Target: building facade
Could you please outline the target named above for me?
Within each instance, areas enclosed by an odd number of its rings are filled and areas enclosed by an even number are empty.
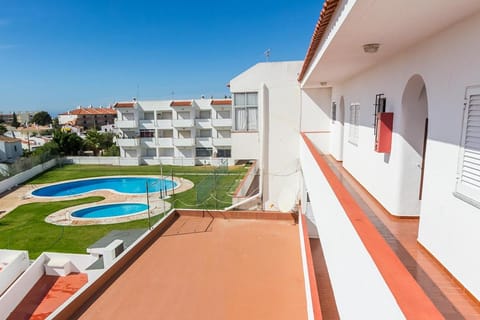
[[[102,126],[114,124],[117,113],[113,108],[95,108],[91,106],[89,107],[79,107],[76,109],[65,112],[58,115],[59,124],[63,126],[65,125],[77,127],[81,128],[83,130],[93,129],[100,130]]]
[[[173,100],[120,102],[113,106],[117,113],[117,119],[115,124],[120,133],[116,143],[120,149],[121,161],[125,164],[160,164],[194,165],[201,164],[218,164],[222,162],[231,163],[231,128],[232,124],[230,99],[195,99],[193,100]]]
[[[22,146],[21,141],[20,139],[13,138],[0,135],[0,162],[13,162],[17,159],[20,158],[23,154]]]

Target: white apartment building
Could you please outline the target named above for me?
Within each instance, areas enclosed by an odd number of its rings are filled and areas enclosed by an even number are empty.
[[[232,123],[230,99],[195,99],[191,100],[167,100],[120,102],[113,105],[117,112],[117,117],[115,125],[119,131],[117,143],[120,149],[120,160],[124,165],[153,164],[164,164],[187,165],[210,164],[216,165],[222,163],[231,164],[231,129]]]

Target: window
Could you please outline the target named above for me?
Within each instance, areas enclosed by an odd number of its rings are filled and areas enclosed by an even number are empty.
[[[199,147],[201,148],[196,148],[196,156],[199,157],[211,157],[212,155],[212,148],[205,148]]]
[[[141,129],[140,132],[140,137],[145,138],[153,138],[155,134],[154,131],[155,130],[147,130]]]
[[[247,93],[234,93],[234,99],[233,104],[234,112],[234,130],[241,131],[254,131],[258,130],[258,94],[255,92],[249,92]]]
[[[200,129],[198,133],[198,137],[199,137],[203,138],[212,137],[212,133],[211,129]]]
[[[350,105],[350,119],[349,124],[350,122],[349,131],[349,142],[350,142],[355,145],[358,145],[359,133],[359,120],[360,104],[356,103],[354,103]]]
[[[480,206],[480,86],[467,88],[466,93],[466,98],[464,112],[464,117],[462,129],[462,136],[460,150],[456,189],[455,195],[464,200],[476,206]]]
[[[231,149],[218,149],[217,152],[217,157],[224,158],[230,158],[231,156]]]

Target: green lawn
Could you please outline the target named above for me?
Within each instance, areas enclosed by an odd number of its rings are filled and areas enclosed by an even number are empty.
[[[123,223],[107,225],[81,226],[57,226],[44,222],[45,217],[52,213],[61,209],[86,203],[90,203],[102,200],[102,197],[87,197],[73,200],[32,203],[20,206],[0,220],[0,248],[28,250],[31,258],[35,258],[44,251],[79,253],[86,253],[86,248],[112,230],[148,228],[148,223],[147,219]],[[177,194],[169,199],[175,208],[223,208],[231,204],[231,194],[237,186],[247,169],[242,166],[233,167],[229,168],[227,174],[211,176],[213,168],[209,167],[177,167],[163,166],[164,175],[170,174],[172,168],[175,176],[189,179],[195,184],[195,188],[182,193]],[[52,169],[30,180],[28,184],[38,184],[90,177],[116,175],[160,175],[160,166],[121,167],[117,166],[77,165],[65,165],[65,166]],[[201,194],[202,203],[197,204],[197,193]],[[152,217],[152,223],[157,222],[162,216]]]

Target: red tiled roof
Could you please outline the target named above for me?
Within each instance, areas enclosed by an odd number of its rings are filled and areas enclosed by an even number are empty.
[[[90,114],[97,115],[109,115],[107,114],[115,115],[116,113],[115,109],[109,108],[79,108],[60,114],[63,115],[92,115]]]
[[[192,101],[190,100],[186,101],[172,101],[170,105],[170,106],[174,107],[185,106],[192,106]]]
[[[221,100],[213,100],[211,101],[211,105],[230,105],[232,104],[232,100],[230,99],[225,99]]]
[[[327,27],[329,24],[333,15],[338,4],[339,0],[326,0],[320,13],[320,16],[311,39],[310,45],[307,51],[301,71],[298,78],[298,82],[302,81],[305,74],[310,65],[324,35]]]
[[[118,102],[112,107],[115,108],[133,108],[135,105],[135,103],[133,102]]]

